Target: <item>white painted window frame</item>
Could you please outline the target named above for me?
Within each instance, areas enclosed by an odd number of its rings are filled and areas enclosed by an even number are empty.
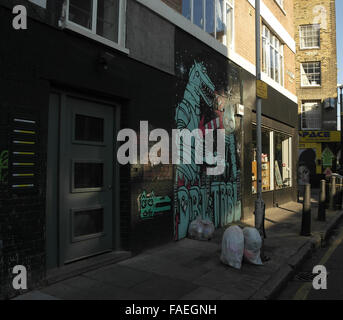
[[[303,88],[320,88],[322,85],[322,75],[321,68],[322,66],[321,61],[305,61],[300,63],[301,86]],[[304,84],[303,81],[304,71],[303,73],[304,67],[303,69],[303,64],[307,64],[305,63],[319,63],[319,70],[320,80],[320,84]]]
[[[235,24],[234,13],[235,15],[234,8],[234,1],[236,0],[224,0],[223,3],[224,5],[223,20],[226,27],[224,31],[223,44],[228,47],[232,49],[234,48],[234,38],[235,32],[234,28]],[[195,24],[194,19],[194,0],[190,0],[190,6],[191,14],[190,21],[199,28],[207,33],[206,28],[206,1],[208,0],[202,0],[203,12],[203,24],[202,28]],[[230,28],[232,43],[228,44],[227,41],[227,34],[228,30],[227,19],[227,13],[226,11],[228,5],[231,8],[232,12],[232,19]],[[216,13],[217,11],[217,2],[218,1],[214,0],[214,22],[215,20],[214,27],[214,39],[218,40],[216,39],[217,25]]]
[[[274,158],[275,160],[274,153],[274,131],[270,131],[270,191],[272,191],[275,189],[274,182]]]
[[[263,23],[262,34],[262,40],[265,41],[265,46],[264,46],[262,41],[262,50],[266,49],[265,50],[265,59],[266,57],[265,66],[266,67],[265,71],[262,71],[263,73],[275,82],[284,87],[284,69],[285,71],[284,62],[284,45],[276,35],[264,24]],[[279,54],[279,81],[276,81],[275,79],[276,75],[275,60],[274,58],[274,71],[272,75],[271,73],[270,66],[271,62],[270,53],[270,48],[271,48]],[[271,39],[269,38],[275,37],[276,41],[280,42],[279,43],[279,49],[277,49],[273,42],[269,40]],[[267,30],[270,35],[270,37],[265,36],[265,30]],[[263,59],[263,54],[262,57]],[[263,67],[263,62],[262,65]]]
[[[274,0],[281,9],[284,9],[284,0]]]
[[[269,133],[269,163],[270,163],[269,167],[270,181],[269,180],[270,185],[270,189],[268,190],[262,191],[263,193],[273,191],[275,190],[274,183],[274,158],[275,160],[274,153],[274,131],[272,128],[268,127],[262,125],[262,129],[267,130]],[[252,126],[257,126],[257,124],[256,122],[252,122]],[[257,193],[256,191],[256,193],[252,193],[253,195]]]
[[[321,45],[320,32],[319,33],[319,46],[314,46],[308,47],[304,46],[303,48],[302,43],[302,37],[303,39],[302,29],[303,27],[314,26],[319,26],[319,31],[320,29],[320,25],[318,24],[306,24],[308,25],[303,25],[299,26],[299,34],[300,48],[301,50],[316,49],[320,49]]]
[[[96,34],[97,12],[97,4],[98,0],[93,0],[92,21],[92,28],[88,29],[69,20],[69,0],[65,0],[65,28],[78,33],[84,36],[96,41],[125,53],[129,55],[129,50],[125,47],[126,31],[126,14],[127,0],[119,0],[119,10],[118,33],[118,43],[108,39]]]

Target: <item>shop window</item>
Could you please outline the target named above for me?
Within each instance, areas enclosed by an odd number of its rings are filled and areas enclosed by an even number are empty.
[[[234,25],[233,21],[234,15],[233,16],[234,5],[233,0],[182,0],[182,15],[184,16],[196,25],[225,45],[232,46],[233,42],[233,33]]]
[[[262,191],[268,191],[272,190],[271,185],[271,157],[270,159],[271,151],[271,131],[265,128],[262,128],[262,153],[261,157],[262,163]],[[257,193],[257,153],[256,130],[256,125],[253,125],[252,134],[252,192],[253,194]]]
[[[292,183],[291,176],[292,171],[291,164],[291,138],[283,133],[274,132],[274,166],[275,180],[274,178],[275,186],[275,190],[284,188],[291,187]]]

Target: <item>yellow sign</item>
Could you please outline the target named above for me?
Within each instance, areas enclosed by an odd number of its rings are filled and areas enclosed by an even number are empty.
[[[315,142],[313,143],[324,142],[340,142],[341,140],[341,132],[339,131],[299,131],[299,142],[302,143]]]
[[[256,93],[257,97],[264,99],[267,99],[268,97],[268,87],[266,83],[260,80],[257,80],[256,83]]]

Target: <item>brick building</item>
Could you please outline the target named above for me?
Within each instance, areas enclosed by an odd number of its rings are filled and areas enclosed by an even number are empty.
[[[0,29],[5,30],[0,47],[0,108],[1,112],[0,129],[1,178],[0,183],[0,283],[2,298],[19,294],[11,286],[13,266],[21,265],[27,266],[30,290],[41,282],[93,263],[116,261],[155,245],[185,238],[190,222],[198,216],[212,220],[217,228],[253,216],[256,187],[256,115],[254,0],[104,0],[18,0],[14,3],[24,5],[28,13],[27,29],[13,29],[13,1],[3,0],[0,5]],[[296,169],[298,110],[294,75],[295,49],[293,14],[293,1],[263,0],[261,8],[262,78],[268,85],[268,99],[263,101],[263,133],[263,197],[267,208],[296,199],[297,186]],[[142,121],[148,122],[149,131],[162,128],[169,133],[174,129],[225,129],[225,171],[219,176],[206,175],[209,165],[163,165],[145,161],[144,151],[140,155],[138,164],[119,165],[116,152],[126,144],[118,133],[127,128],[136,135],[141,152],[149,137],[142,127]]]
[[[340,134],[337,130],[337,76],[336,21],[335,0],[315,0],[311,1],[301,0],[296,0],[294,12],[295,18],[295,37],[297,49],[296,62],[296,82],[299,110],[299,183],[310,182],[314,185],[318,185],[320,179],[324,177],[324,172],[328,168],[332,171],[336,171],[336,160],[340,142]]]

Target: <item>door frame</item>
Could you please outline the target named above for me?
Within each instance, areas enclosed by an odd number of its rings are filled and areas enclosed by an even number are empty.
[[[67,96],[79,99],[83,99],[91,102],[103,104],[113,108],[114,119],[113,120],[113,151],[112,204],[112,251],[119,251],[121,248],[120,225],[120,170],[118,162],[116,161],[119,144],[116,138],[120,129],[121,105],[116,101],[96,96],[91,96],[71,90],[63,90],[52,88],[49,93],[48,114],[48,125],[46,181],[47,185],[46,192],[46,269],[49,270],[64,266],[63,255],[63,248],[60,233],[62,226],[59,212],[60,208],[59,202],[60,146],[61,114],[61,104],[64,103]]]

